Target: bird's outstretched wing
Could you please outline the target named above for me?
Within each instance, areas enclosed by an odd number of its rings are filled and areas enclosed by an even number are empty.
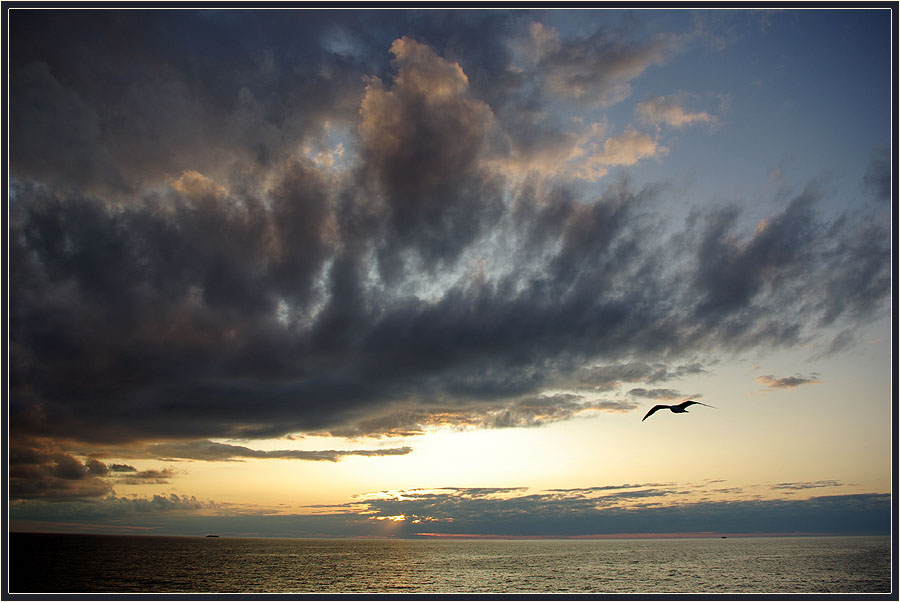
[[[649,410],[642,420],[643,421],[657,411],[661,409],[667,409],[671,406],[663,405],[656,405]]]
[[[678,405],[683,408],[686,408],[692,405],[702,405],[706,407],[714,408],[715,407],[704,403],[692,400],[689,400],[682,403]]]

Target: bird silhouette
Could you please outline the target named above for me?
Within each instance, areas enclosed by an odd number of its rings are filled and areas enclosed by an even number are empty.
[[[642,420],[643,421],[660,409],[668,409],[674,413],[687,413],[687,408],[692,405],[702,405],[708,407],[714,408],[714,406],[691,400],[688,400],[676,405],[657,405],[649,410]]]

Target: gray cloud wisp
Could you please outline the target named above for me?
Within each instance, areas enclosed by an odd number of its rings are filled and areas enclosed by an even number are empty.
[[[763,375],[756,378],[756,381],[764,385],[769,389],[792,389],[802,385],[813,384],[819,384],[820,382],[818,374],[812,374],[806,377],[797,375],[788,377],[776,377],[772,375]]]
[[[406,455],[413,450],[408,447],[366,450],[257,450],[246,447],[209,441],[193,441],[189,442],[161,443],[150,445],[145,452],[152,457],[213,461],[224,461],[244,458],[253,459],[286,459],[312,461],[328,461],[335,462],[347,456],[362,456],[366,457]]]

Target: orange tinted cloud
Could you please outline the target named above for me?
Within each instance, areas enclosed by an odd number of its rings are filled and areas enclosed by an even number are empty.
[[[766,386],[770,389],[790,389],[807,384],[820,384],[817,374],[814,373],[807,377],[795,376],[778,378],[772,375],[763,375],[756,378],[755,380]]]

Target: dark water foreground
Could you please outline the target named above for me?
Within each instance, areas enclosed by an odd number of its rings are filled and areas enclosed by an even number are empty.
[[[131,592],[284,592],[455,593],[477,592],[602,593],[623,592],[836,593],[890,593],[891,583],[890,538],[884,537],[731,538],[727,539],[478,541],[394,540],[310,540],[22,534],[12,533],[9,542],[10,592],[69,593]]]

